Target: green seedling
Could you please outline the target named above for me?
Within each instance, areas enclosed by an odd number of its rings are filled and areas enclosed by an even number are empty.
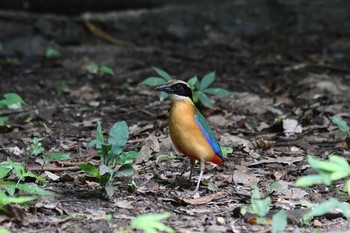
[[[104,65],[98,66],[98,65],[94,63],[91,63],[85,66],[85,67],[88,72],[92,74],[95,74],[99,73],[106,74],[113,76],[115,76],[115,73],[113,69],[108,66]]]
[[[88,144],[88,148],[96,147],[101,160],[100,166],[97,168],[89,164],[82,164],[78,165],[81,169],[97,178],[100,184],[105,190],[109,198],[113,196],[115,189],[113,185],[114,180],[119,177],[128,177],[132,176],[135,170],[132,163],[135,158],[139,156],[139,152],[133,151],[123,152],[123,149],[127,141],[129,134],[128,127],[124,121],[114,124],[110,131],[109,136],[107,142],[105,142],[100,123],[98,122],[96,139],[92,141]]]
[[[3,187],[6,187],[6,191],[10,196],[14,195],[17,190],[25,191],[25,192],[33,194],[42,195],[49,195],[52,193],[41,188],[35,184],[31,184],[23,183],[26,177],[36,178],[35,179],[41,182],[45,182],[45,179],[32,173],[25,170],[25,166],[23,164],[14,162],[9,158],[7,158],[7,161],[0,164],[0,185],[3,185]],[[5,177],[12,172],[17,178],[17,181],[5,181],[4,178]]]
[[[233,93],[225,89],[219,88],[209,88],[215,80],[215,71],[207,74],[200,80],[195,76],[189,79],[187,82],[191,89],[192,90],[193,100],[196,104],[199,101],[204,105],[209,108],[213,107],[212,101],[208,98],[207,94],[217,96],[224,96],[229,95]],[[156,67],[152,67],[159,76],[153,76],[146,79],[139,84],[144,85],[154,87],[166,84],[170,80],[172,79],[171,75],[164,71]],[[168,97],[168,94],[161,92],[160,95],[160,100],[162,101]]]
[[[34,136],[33,141],[29,148],[28,147],[28,152],[33,155],[35,156],[39,156],[38,155],[43,153],[45,150],[43,146],[42,148],[42,144],[36,136],[35,138]]]
[[[48,58],[57,58],[61,57],[61,53],[56,49],[50,46],[48,46],[47,48],[46,46],[45,53],[45,57]]]
[[[7,93],[4,95],[4,99],[0,99],[0,109],[3,108],[14,109],[18,109],[22,107],[25,103],[24,101],[18,94],[14,93]]]
[[[350,143],[350,130],[348,125],[345,121],[341,119],[336,117],[332,117],[331,119],[332,123],[336,124],[340,131],[342,131],[344,133],[344,137],[341,139],[343,140],[349,143]]]
[[[7,116],[0,116],[0,126],[2,126],[6,125],[7,120],[8,122],[9,117]]]
[[[257,186],[253,186],[252,194],[251,199],[251,203],[249,207],[243,208],[242,207],[241,212],[242,216],[248,212],[252,214],[256,215],[257,223],[260,224],[267,224],[267,221],[266,216],[268,213],[270,209],[271,202],[271,198],[267,197],[263,199],[261,199],[258,187]]]
[[[123,233],[130,232],[133,230],[140,230],[146,233],[153,233],[162,232],[171,233],[175,233],[175,230],[163,223],[161,222],[164,220],[168,218],[173,214],[167,212],[166,213],[158,214],[146,214],[140,215],[134,218],[130,224],[130,226],[125,228],[120,231],[116,232],[119,233]]]
[[[287,216],[285,210],[281,209],[283,210],[278,211],[277,213],[273,215],[272,220],[272,233],[279,233],[286,232],[284,231],[287,225]]]
[[[310,175],[304,176],[298,179],[295,184],[297,186],[311,186],[317,184],[322,184],[326,185],[330,187],[334,187],[333,182],[340,179],[347,178],[344,187],[348,194],[349,199],[350,197],[350,166],[347,160],[344,158],[334,154],[330,154],[328,161],[319,160],[308,154],[308,162],[312,168],[316,170],[317,174]],[[312,218],[323,215],[335,209],[335,208],[339,208],[344,216],[347,218],[350,218],[350,206],[347,202],[342,202],[335,198],[333,198],[315,205],[313,205],[313,210],[309,213],[305,214],[303,218],[302,223],[309,223]]]

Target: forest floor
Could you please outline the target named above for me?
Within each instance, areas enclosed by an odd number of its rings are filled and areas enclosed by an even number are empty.
[[[299,225],[302,214],[310,211],[304,201],[315,203],[334,197],[344,201],[348,199],[341,192],[343,181],[337,181],[332,189],[322,184],[303,188],[294,186],[296,179],[313,172],[306,160],[309,154],[325,161],[332,152],[350,160],[350,153],[337,126],[331,123],[330,118],[336,115],[350,124],[350,25],[349,4],[345,1],[317,1],[312,6],[304,2],[254,1],[248,5],[242,2],[233,2],[214,5],[172,5],[157,8],[72,16],[3,11],[0,15],[0,95],[11,92],[19,94],[27,104],[18,110],[0,109],[0,116],[9,116],[9,120],[0,129],[0,162],[8,158],[25,164],[27,169],[45,177],[48,181],[39,185],[54,194],[49,196],[42,196],[17,210],[20,214],[0,215],[1,225],[15,232],[113,232],[128,226],[133,218],[141,214],[172,212],[172,216],[163,222],[179,232],[269,232],[272,226],[253,224],[248,217],[240,215],[240,208],[250,206],[252,185],[258,186],[263,197],[272,197],[271,214],[280,209],[287,210],[288,222],[285,232],[313,232],[317,227],[322,232],[348,231],[348,221],[336,212],[313,219],[309,225]],[[204,179],[196,196],[191,195],[199,170],[198,166],[191,187],[177,187],[177,179],[188,159],[181,156],[170,159],[165,158],[157,160],[158,155],[175,155],[167,127],[168,100],[160,102],[158,94],[153,88],[137,85],[148,77],[156,75],[151,66],[159,67],[178,79],[186,80],[194,75],[202,76],[216,70],[216,79],[213,86],[228,89],[234,93],[225,97],[210,97],[215,103],[212,109],[198,105],[212,127],[220,144],[234,149],[227,156],[223,167],[207,164]],[[134,164],[136,191],[130,190],[129,179],[116,182],[116,192],[110,200],[106,199],[96,180],[76,167],[80,163],[100,164],[95,150],[87,150],[87,144],[96,137],[96,123],[100,122],[106,135],[114,123],[125,120],[131,133],[125,151],[133,150],[142,152]],[[53,162],[40,169],[42,160],[26,151],[34,137],[39,138],[48,153],[58,151],[69,153],[72,159],[64,162]],[[92,63],[111,67],[116,75],[101,73],[91,74],[86,67]],[[61,56],[54,58],[45,57],[48,45],[61,52]],[[204,198],[203,204],[187,202],[193,198]],[[287,126],[286,119],[298,125]],[[214,198],[209,201],[208,196],[213,194]]]

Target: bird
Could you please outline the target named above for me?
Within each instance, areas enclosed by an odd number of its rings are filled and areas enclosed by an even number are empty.
[[[177,150],[184,155],[190,158],[191,162],[191,168],[189,178],[190,181],[191,179],[196,160],[200,161],[200,172],[194,193],[198,192],[200,184],[205,168],[206,162],[211,162],[223,167],[223,154],[214,134],[208,123],[204,117],[194,104],[193,99],[192,91],[189,85],[185,82],[181,80],[171,79],[164,85],[159,86],[154,89],[165,92],[170,95],[169,96],[171,103],[168,122],[169,132],[172,141]]]

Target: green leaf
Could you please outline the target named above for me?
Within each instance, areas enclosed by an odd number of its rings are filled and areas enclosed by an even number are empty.
[[[34,184],[30,184],[26,183],[24,184],[18,184],[17,187],[20,190],[30,193],[40,195],[52,195],[52,192],[45,190]]]
[[[56,49],[50,46],[48,46],[47,48],[46,46],[45,53],[45,57],[48,58],[59,58],[61,55],[61,53]]]
[[[13,93],[9,92],[11,93],[7,93],[4,95],[4,99],[0,100],[0,108],[4,108],[6,107],[10,109],[18,109],[22,107],[22,105],[25,105],[25,103],[23,99],[17,94],[15,93]]]
[[[107,66],[103,65],[99,67],[99,71],[105,74],[108,74],[114,76],[115,74],[112,68],[111,68]]]
[[[311,166],[313,168],[320,172],[323,171],[331,172],[336,171],[339,169],[339,166],[336,164],[331,163],[327,161],[325,161],[319,160],[310,155],[308,155],[308,162]]]
[[[233,153],[233,148],[231,147],[220,146],[221,152],[222,150],[223,157],[226,157],[227,155],[228,154]]]
[[[134,159],[140,155],[140,153],[135,151],[130,151],[123,153],[118,159],[118,164],[122,165],[127,164],[128,164],[132,163],[133,159]]]
[[[67,160],[71,159],[71,158],[70,154],[68,154],[61,152],[55,152],[53,153],[49,156],[43,156],[43,159],[46,164],[47,164],[53,161],[58,161]]]
[[[279,233],[284,232],[285,229],[287,225],[287,218],[285,210],[281,209],[283,210],[278,211],[274,216],[273,214],[272,221],[272,233]]]
[[[311,212],[304,215],[304,219],[308,220],[307,221],[316,216],[321,216],[329,212],[334,209],[338,206],[339,202],[337,199],[333,198],[330,198],[332,199],[323,202],[316,206]]]
[[[8,168],[0,167],[0,179],[4,178],[11,170],[12,169]]]
[[[207,88],[214,82],[215,78],[215,71],[213,72],[211,72],[205,75],[200,82],[199,87],[200,90],[203,90]]]
[[[0,228],[0,233],[12,233],[10,231],[5,228],[1,227]],[[1,48],[0,50],[1,52]]]
[[[161,221],[167,219],[173,214],[169,213],[164,213],[162,214],[146,214],[137,216],[131,223],[130,225],[132,229],[138,229],[143,231],[147,233],[156,233],[160,231],[166,232],[169,233],[175,233],[175,230],[174,230],[170,227],[162,223]]]
[[[22,177],[25,171],[24,170],[24,165],[23,165],[19,163],[13,162],[8,156],[7,159],[7,163],[12,167],[13,171],[19,179],[20,179],[24,178]]]
[[[156,77],[150,77],[146,79],[139,84],[140,85],[144,85],[154,87],[166,84],[166,80],[162,78]]]
[[[337,117],[332,117],[331,120],[334,124],[336,124],[341,131],[347,133],[349,133],[350,129],[349,131],[349,127],[345,121]]]
[[[98,65],[94,63],[91,63],[87,65],[86,64],[85,68],[89,73],[93,74],[97,74],[99,69],[99,66]]]
[[[42,177],[35,174],[31,172],[26,172],[21,176],[26,177],[31,177],[37,179],[38,181],[45,182],[46,180]]]
[[[0,126],[6,125],[4,124],[8,121],[9,117],[7,116],[0,116]]]
[[[197,77],[198,76],[195,76],[191,78],[187,81],[188,84],[191,88],[193,90],[199,89],[199,81]]]
[[[217,96],[226,96],[232,94],[232,92],[225,89],[219,88],[208,88],[201,91],[205,92],[204,93]]]
[[[169,95],[167,93],[163,92],[161,92],[160,95],[160,101],[162,101],[168,98]]]
[[[342,212],[342,213],[348,220],[350,217],[350,205],[347,203],[343,202],[339,202],[338,205],[338,206]]]
[[[153,68],[152,66],[153,70],[155,70],[158,75],[159,75],[167,81],[171,80],[173,78],[166,72],[165,71],[153,66]]]
[[[192,94],[193,102],[196,103],[197,103],[199,98],[198,99],[198,94],[197,93],[199,92],[192,90]]]
[[[0,189],[0,206],[2,205],[11,204],[9,203],[16,204],[20,204],[25,203],[29,201],[35,200],[37,198],[33,196],[15,197],[9,197],[5,194],[3,190]]]
[[[95,177],[99,180],[101,179],[101,177],[98,169],[91,165],[92,164],[83,163],[85,164],[81,164],[77,165],[78,167],[89,174],[90,174]]]
[[[125,177],[132,176],[135,170],[131,164],[125,164],[121,166],[116,173],[116,177]]]
[[[325,178],[323,176],[316,174],[312,174],[314,175],[309,175],[298,178],[296,182],[295,183],[296,186],[312,186],[312,185],[325,183]]]
[[[100,164],[99,168],[99,172],[102,177],[104,174],[112,174],[116,172],[116,170],[110,168],[104,164]]]
[[[125,121],[121,121],[114,124],[110,131],[108,141],[108,143],[112,145],[112,149],[108,159],[109,161],[113,161],[121,152],[127,141],[129,134],[128,126],[127,125]]]
[[[201,103],[202,102],[206,107],[211,108],[213,107],[213,104],[206,94],[202,93],[204,92],[199,92],[198,90],[197,95],[198,93],[198,97]]]

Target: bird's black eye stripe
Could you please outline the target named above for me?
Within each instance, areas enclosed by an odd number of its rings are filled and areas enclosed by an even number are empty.
[[[171,88],[173,91],[173,93],[181,96],[185,96],[191,98],[192,100],[192,91],[186,84],[182,83],[179,83],[172,85]]]

